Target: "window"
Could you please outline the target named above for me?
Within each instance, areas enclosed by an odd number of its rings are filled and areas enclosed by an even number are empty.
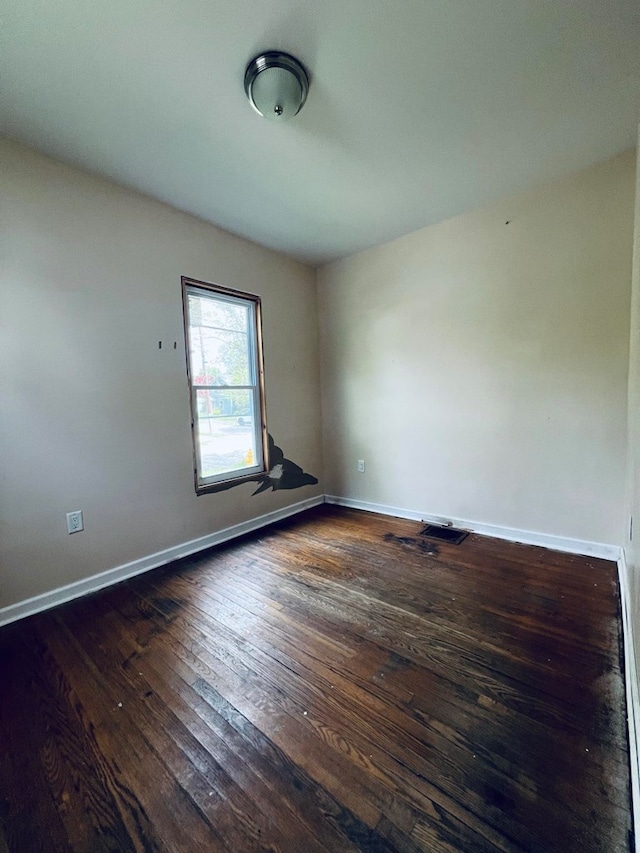
[[[187,367],[191,403],[196,493],[220,490],[266,471],[266,435],[261,336],[261,307],[259,297],[196,281],[182,277],[187,357]]]

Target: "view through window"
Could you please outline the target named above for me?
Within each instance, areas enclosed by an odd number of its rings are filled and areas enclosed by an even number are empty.
[[[183,293],[196,470],[196,487],[198,491],[213,490],[216,486],[265,471],[261,357],[260,302],[258,297],[183,278]]]

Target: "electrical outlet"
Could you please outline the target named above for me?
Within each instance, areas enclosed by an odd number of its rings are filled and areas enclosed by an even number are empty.
[[[360,458],[357,462],[357,470],[360,474],[365,472],[365,460],[361,459]]]
[[[74,511],[66,514],[68,534],[84,531],[83,515],[83,511]]]

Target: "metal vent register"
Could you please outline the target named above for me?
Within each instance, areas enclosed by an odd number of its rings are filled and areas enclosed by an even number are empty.
[[[468,532],[451,527],[443,527],[431,524],[427,524],[419,534],[431,539],[448,542],[452,544],[458,545],[468,536]]]

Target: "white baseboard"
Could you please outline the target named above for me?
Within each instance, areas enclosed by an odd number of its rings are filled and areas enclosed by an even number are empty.
[[[638,737],[640,733],[640,700],[637,665],[635,656],[634,633],[633,627],[628,570],[623,549],[618,562],[618,568],[621,598],[625,675],[627,713],[630,759],[632,813],[636,853],[640,853],[640,759]]]
[[[16,621],[36,613],[96,591],[168,563],[230,540],[301,512],[324,502],[324,495],[319,495],[224,529],[122,565],[0,609],[0,626]]]
[[[396,507],[335,496],[325,495],[325,502],[351,508],[435,524],[451,524],[455,527],[472,532],[505,540],[543,547],[559,551],[617,561],[620,557],[622,550],[620,546],[598,543],[494,525],[452,517],[447,517]]]
[[[153,554],[0,609],[0,626],[95,591],[178,559],[232,539],[303,511],[324,502],[387,515],[439,524],[450,522],[455,526],[476,533],[577,554],[597,557],[618,561],[623,550],[617,546],[602,544],[497,526],[455,518],[447,518],[413,510],[329,495],[320,495],[297,503],[208,535]]]

